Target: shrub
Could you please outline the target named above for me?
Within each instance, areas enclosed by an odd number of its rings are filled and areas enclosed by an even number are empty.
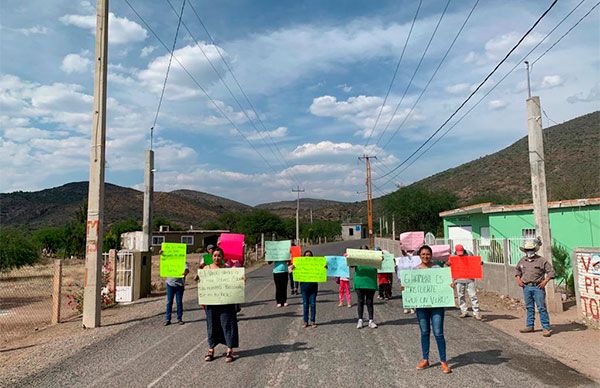
[[[32,265],[39,261],[39,255],[32,241],[23,234],[19,229],[2,227],[0,230],[0,271],[7,271],[14,268],[19,268],[26,265]]]

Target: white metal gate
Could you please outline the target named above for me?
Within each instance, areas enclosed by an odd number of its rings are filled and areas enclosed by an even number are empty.
[[[133,298],[133,253],[129,251],[121,251],[117,252],[115,269],[116,273],[115,298],[115,302],[131,302]]]

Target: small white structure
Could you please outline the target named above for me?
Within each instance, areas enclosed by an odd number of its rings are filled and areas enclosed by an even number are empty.
[[[366,224],[358,223],[342,223],[341,227],[342,231],[341,232],[342,240],[357,240],[367,238],[367,228],[368,228]]]
[[[142,251],[143,244],[143,240],[144,236],[142,231],[134,231],[121,234],[121,249],[132,251]]]

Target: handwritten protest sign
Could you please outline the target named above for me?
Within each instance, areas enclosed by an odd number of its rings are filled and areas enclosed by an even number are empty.
[[[449,261],[450,266],[453,279],[483,279],[482,263],[481,256],[468,256],[464,255],[462,256],[450,256]]]
[[[412,232],[406,232],[400,234],[400,239],[401,245],[403,250],[411,252],[417,249],[424,244],[425,239],[424,237],[425,235],[423,231],[414,231]]]
[[[177,278],[182,277],[185,270],[187,245],[182,243],[162,243],[161,248],[162,252],[160,256],[160,277],[173,277]]]
[[[243,261],[244,242],[245,236],[244,234],[240,234],[222,233],[219,238],[218,246],[223,249],[225,258],[227,260],[239,261]]]
[[[300,246],[291,246],[290,251],[291,257],[293,258],[302,256],[302,251]]]
[[[375,251],[359,249],[347,249],[346,253],[347,255],[347,266],[366,266],[373,267],[379,269],[381,268],[383,256],[383,251]]]
[[[454,289],[451,287],[452,279],[450,268],[444,268],[414,269],[400,271],[401,284],[405,287],[402,293],[403,305],[404,308],[454,307],[455,306],[454,295]]]
[[[395,258],[397,273],[398,278],[401,279],[401,277],[400,272],[403,270],[416,268],[421,262],[420,257],[418,256],[401,256]]]
[[[346,261],[346,257],[342,256],[326,256],[327,264],[327,276],[332,277],[337,277],[350,278],[350,270],[348,266]]]
[[[265,241],[265,261],[290,261],[290,256],[291,240],[285,240],[283,241]]]
[[[386,252],[384,252],[383,257],[383,261],[381,267],[381,269],[378,269],[378,273],[394,273],[395,271],[395,264],[394,255],[390,253]]]
[[[294,264],[293,275],[294,281],[301,282],[327,282],[327,271],[325,267],[327,262],[325,257],[298,257],[294,259]]]
[[[245,268],[223,268],[221,269],[204,269],[198,270],[198,296],[199,304],[204,305],[220,305],[244,303],[245,299]]]
[[[442,245],[432,245],[430,246],[433,252],[433,256],[432,254],[433,259],[440,260],[447,260],[450,254],[450,245],[444,244]]]

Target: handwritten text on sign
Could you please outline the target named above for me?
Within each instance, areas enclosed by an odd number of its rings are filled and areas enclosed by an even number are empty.
[[[345,256],[326,256],[327,264],[327,276],[334,277],[350,278],[350,270],[347,264]]]
[[[220,305],[244,303],[245,299],[245,268],[223,268],[221,269],[204,269],[198,270],[198,296],[199,304],[204,305]]]
[[[401,278],[400,272],[403,270],[416,268],[421,262],[421,260],[419,256],[401,256],[395,258],[396,265],[397,269],[397,275],[400,280]]]
[[[162,243],[161,248],[162,252],[160,256],[160,277],[171,277],[178,278],[182,277],[185,270],[186,260],[186,252],[187,248],[186,244],[180,243]]]
[[[327,282],[327,271],[325,267],[327,262],[325,257],[298,257],[294,259],[294,268],[293,273],[294,281],[303,282]]]
[[[575,279],[575,285],[578,289],[579,301],[581,308],[581,313],[586,322],[600,328],[600,252],[576,252],[577,268],[577,279]]]
[[[454,279],[483,279],[482,261],[480,256],[468,256],[464,255],[462,256],[450,256],[449,261],[451,269],[452,277]]]
[[[290,261],[290,256],[291,240],[286,240],[284,241],[265,241],[265,261]]]
[[[422,269],[404,270],[400,271],[401,278],[401,282],[404,287],[402,294],[403,304],[404,308],[452,307],[455,305],[453,288],[451,286],[452,280],[450,268],[431,268],[427,269]]]
[[[347,266],[368,266],[380,269],[382,264],[383,255],[383,251],[376,251],[357,249],[347,249],[346,253],[347,255]]]

